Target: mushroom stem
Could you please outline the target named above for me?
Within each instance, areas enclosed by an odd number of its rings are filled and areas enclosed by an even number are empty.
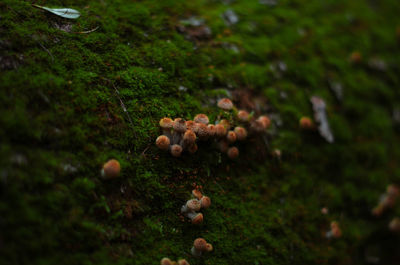
[[[172,139],[172,144],[178,144],[180,143],[182,138],[182,134],[176,131],[175,130],[172,134],[171,138],[172,137],[171,141]]]
[[[200,257],[202,255],[202,251],[198,249],[197,249],[193,246],[191,249],[191,254],[196,257]]]

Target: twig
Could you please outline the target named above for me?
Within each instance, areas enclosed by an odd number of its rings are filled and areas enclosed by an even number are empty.
[[[97,27],[96,27],[93,29],[87,31],[77,32],[73,32],[71,33],[78,34],[87,34],[95,31],[100,28],[99,27],[98,25]]]
[[[119,91],[115,85],[112,81],[108,79],[103,77],[103,79],[109,82],[113,87],[115,91],[115,93],[120,102],[120,104],[127,117],[129,122],[132,127],[133,133],[135,137],[136,139],[137,137],[136,133],[134,129],[134,125],[130,116],[125,105],[120,96],[120,92]]]
[[[52,62],[54,62],[54,58],[50,51],[43,45],[38,41],[37,42],[50,56],[52,60]]]

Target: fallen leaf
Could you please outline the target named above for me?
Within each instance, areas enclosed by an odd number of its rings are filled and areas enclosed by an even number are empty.
[[[34,7],[45,10],[61,17],[67,18],[70,19],[76,19],[80,17],[80,12],[74,9],[68,8],[50,8],[33,4]]]

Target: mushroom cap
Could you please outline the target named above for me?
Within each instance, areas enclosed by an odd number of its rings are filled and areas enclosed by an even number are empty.
[[[178,260],[178,265],[191,265],[184,259],[180,259],[182,260]]]
[[[120,165],[119,161],[118,161],[115,159],[111,159],[104,164],[102,170],[102,176],[106,179],[115,178],[119,176],[121,168]]]
[[[350,62],[354,63],[358,63],[362,61],[362,54],[358,51],[353,51],[350,55]]]
[[[225,127],[223,125],[219,124],[215,125],[215,135],[220,138],[224,137],[225,136],[227,131]]]
[[[257,133],[261,133],[261,132],[265,131],[266,128],[265,128],[263,123],[259,120],[258,119],[256,120],[251,122],[250,127],[251,130]]]
[[[201,206],[201,202],[197,199],[190,199],[192,200],[188,200],[186,204],[187,208],[191,210],[191,211],[195,211],[196,212],[200,210]]]
[[[239,155],[239,151],[237,147],[230,147],[227,152],[228,157],[233,160],[234,159],[236,159]]]
[[[393,218],[389,224],[389,229],[394,232],[400,232],[400,218],[396,217],[394,218]]]
[[[179,118],[176,118],[173,123],[173,127],[174,131],[176,131],[180,133],[184,133],[186,130],[186,123],[183,119]]]
[[[198,213],[192,220],[192,224],[199,224],[203,222],[203,215],[202,213]]]
[[[168,258],[163,258],[160,263],[162,265],[171,265],[174,263]]]
[[[165,151],[169,149],[170,144],[170,140],[167,136],[163,135],[159,135],[161,136],[158,136],[156,140],[156,144],[158,148]]]
[[[206,209],[210,207],[211,203],[211,199],[207,196],[203,196],[200,200],[201,204],[201,208],[202,208]]]
[[[311,129],[313,128],[313,124],[312,120],[308,117],[302,117],[299,121],[299,125],[301,129]]]
[[[203,114],[197,114],[194,118],[194,122],[198,123],[202,123],[206,125],[209,123],[209,119],[207,115]]]
[[[341,228],[340,230],[339,223],[336,221],[332,221],[330,225],[331,227],[332,236],[335,238],[337,238],[341,237],[342,233]]]
[[[236,134],[237,140],[242,141],[246,139],[247,135],[247,130],[245,128],[241,127],[237,126],[239,127],[235,127],[234,131]]]
[[[177,144],[175,144],[171,146],[171,151],[170,149],[172,156],[177,157],[179,157],[181,155],[182,151],[183,150],[181,146]]]
[[[203,197],[202,191],[201,193],[199,190],[195,189],[193,190],[192,191],[192,195],[199,200]]]
[[[230,131],[228,132],[226,137],[229,143],[232,143],[236,141],[237,137],[235,132],[234,131]]]
[[[218,101],[218,107],[224,110],[231,110],[233,108],[233,104],[231,100],[227,98],[222,98],[222,99]]]
[[[196,134],[191,130],[187,130],[184,134],[183,139],[184,143],[190,145],[194,144],[196,140]]]
[[[187,121],[186,122],[186,128],[190,130],[194,131],[194,128],[196,123],[194,121],[190,120],[189,120]]]
[[[238,120],[242,122],[246,122],[248,121],[250,116],[248,112],[244,110],[239,110],[237,114],[237,116]]]
[[[206,240],[202,238],[198,238],[194,240],[194,244],[193,245],[196,250],[198,250],[202,251],[206,250],[207,244]]]
[[[164,129],[171,129],[173,127],[173,123],[172,119],[165,117],[161,119],[159,123],[160,127]]]
[[[382,214],[384,210],[384,206],[381,204],[379,204],[379,205],[372,209],[372,215],[377,216],[377,217],[382,215]]]
[[[224,139],[222,141],[221,139],[218,143],[218,147],[220,151],[220,152],[225,153],[228,151],[229,147],[229,146],[228,142]]]
[[[387,194],[391,197],[397,197],[399,193],[399,189],[396,185],[392,184],[390,185],[388,185],[387,188]]]
[[[205,139],[208,137],[209,137],[209,131],[208,126],[202,123],[196,123],[195,126],[195,131],[199,138],[204,140]]]
[[[197,152],[198,148],[197,144],[195,143],[191,145],[190,145],[187,150],[190,154],[193,154]]]
[[[265,115],[261,116],[260,116],[257,120],[261,122],[264,128],[265,129],[266,129],[270,126],[271,122],[271,120]]]
[[[339,225],[337,221],[332,221],[330,225],[331,229],[339,227]]]
[[[210,124],[207,125],[208,129],[208,133],[210,137],[216,136],[215,135],[215,131],[216,133],[215,126],[216,125]]]
[[[342,236],[342,232],[340,228],[341,227],[334,227],[336,228],[332,229],[332,236],[335,238],[340,238]]]
[[[207,243],[206,246],[206,250],[207,252],[211,252],[213,250],[213,246],[209,243]]]
[[[223,119],[221,120],[220,120],[218,124],[220,124],[224,126],[227,130],[231,127],[230,123],[227,119]]]

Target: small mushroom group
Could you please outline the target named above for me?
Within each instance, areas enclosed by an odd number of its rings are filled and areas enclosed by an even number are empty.
[[[330,229],[331,228],[327,233],[326,231],[326,238],[330,239],[333,238],[340,238],[342,236],[342,232],[337,221],[332,221],[330,225]]]
[[[399,194],[399,187],[396,187],[398,186],[391,184],[393,185],[388,185],[387,188],[386,193],[382,194],[379,201],[378,205],[372,210],[372,214],[376,216],[381,216],[384,211],[393,207]]]
[[[178,262],[172,261],[168,258],[163,258],[160,263],[162,265],[191,265],[184,259],[178,260]]]
[[[194,242],[193,246],[191,250],[192,255],[196,257],[200,257],[204,252],[210,252],[213,250],[213,246],[204,239],[202,238],[197,238]]]
[[[211,201],[209,197],[208,196],[204,196],[199,190],[193,190],[192,192],[193,198],[187,201],[181,208],[181,213],[186,216],[186,217],[191,219],[193,225],[194,224],[199,224],[203,222],[203,214],[198,212],[201,208],[206,209],[211,205]]]
[[[231,116],[230,120],[224,119],[218,119],[214,124],[210,124],[208,116],[204,114],[197,114],[194,119],[185,121],[181,118],[172,119],[166,117],[161,119],[159,124],[162,129],[163,134],[156,139],[156,144],[159,149],[170,152],[173,157],[180,157],[182,152],[186,151],[191,154],[195,153],[198,149],[197,141],[212,141],[216,142],[220,151],[227,154],[230,159],[236,159],[239,155],[239,150],[236,146],[232,146],[236,141],[245,141],[249,134],[259,134],[265,132],[271,123],[270,119],[266,116],[261,116],[255,119],[254,115],[250,115],[247,111],[243,110],[237,111],[231,100],[227,98],[222,98],[217,104],[225,113]]]

